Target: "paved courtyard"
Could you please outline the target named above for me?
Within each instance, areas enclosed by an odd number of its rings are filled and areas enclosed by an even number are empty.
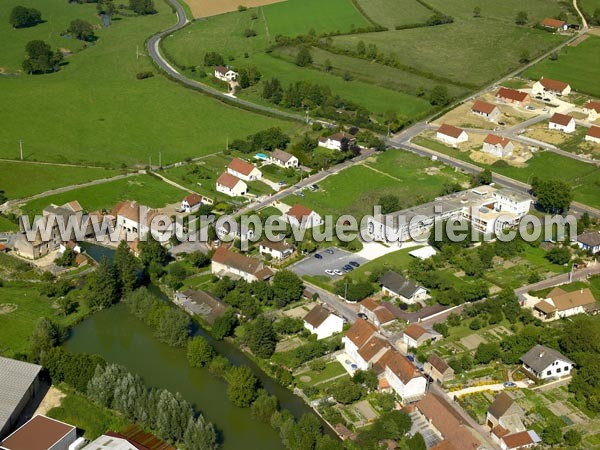
[[[318,259],[313,254],[303,260],[296,263],[289,268],[300,277],[307,275],[312,276],[319,275],[327,276],[325,269],[342,269],[342,267],[352,261],[356,262],[362,265],[369,260],[356,254],[334,247],[328,249],[319,251],[318,254],[322,256],[322,259]],[[325,250],[332,250],[332,255]],[[331,278],[341,278],[335,275]]]

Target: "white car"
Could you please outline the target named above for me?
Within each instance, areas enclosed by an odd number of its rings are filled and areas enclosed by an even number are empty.
[[[330,276],[334,276],[335,274],[335,272],[334,271],[330,269],[326,269],[324,272],[328,275]]]
[[[336,269],[332,271],[336,274],[335,275],[341,276],[345,274],[344,273],[342,270]]]

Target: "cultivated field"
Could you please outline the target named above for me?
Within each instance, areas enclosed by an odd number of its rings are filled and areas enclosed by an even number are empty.
[[[423,23],[432,15],[432,11],[427,8],[415,0],[397,0],[393,1],[387,0],[359,0],[358,3],[371,20],[390,29],[394,29],[397,26],[411,24]]]
[[[530,24],[539,22],[547,17],[553,17],[568,9],[562,7],[559,0],[529,0],[525,1],[519,0],[508,0],[500,2],[491,1],[483,2],[479,0],[428,0],[427,3],[446,14],[450,14],[456,19],[474,19],[473,12],[475,7],[480,7],[481,11],[481,17],[501,21],[507,24],[514,24],[514,20],[518,11],[526,11]]]
[[[236,11],[240,5],[247,7],[256,7],[275,3],[284,0],[184,0],[189,6],[194,18],[202,18],[221,14],[229,12]]]
[[[525,76],[536,80],[543,76],[568,82],[574,90],[596,96],[600,96],[600,66],[599,62],[600,48],[600,37],[590,36],[589,38],[574,47],[567,46],[561,51],[557,60],[553,61],[548,58],[532,67],[525,72]]]
[[[99,39],[96,44],[68,58],[67,63],[59,73],[34,76],[4,77],[0,80],[0,104],[11,106],[0,110],[0,157],[14,158],[17,140],[24,139],[28,153],[39,160],[75,163],[92,162],[114,165],[146,165],[151,155],[156,163],[161,150],[165,164],[224,149],[227,133],[232,140],[272,126],[279,126],[289,131],[293,124],[240,110],[223,104],[159,76],[143,80],[136,80],[136,73],[155,70],[146,56],[136,57],[136,45],[144,55],[144,42],[150,35],[173,24],[176,19],[164,1],[155,1],[158,14],[144,17],[126,17],[97,32]],[[94,4],[77,4],[59,0],[32,0],[27,3],[44,11],[51,5],[63,14],[74,14],[78,17],[87,18],[96,11]],[[29,40],[28,34],[38,27],[22,30],[25,34],[14,34],[5,19],[0,24],[0,41],[22,49]],[[23,58],[22,51],[0,52],[0,66],[19,67]],[[2,10],[20,3],[16,0],[4,2]]]

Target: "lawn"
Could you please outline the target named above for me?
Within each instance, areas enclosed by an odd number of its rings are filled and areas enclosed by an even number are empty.
[[[26,197],[53,189],[65,186],[80,184],[99,179],[112,177],[117,175],[121,172],[115,170],[100,168],[71,167],[46,165],[30,163],[10,162],[3,162],[0,165],[0,190],[4,190],[6,196],[10,199],[21,198]]]
[[[494,19],[480,18],[482,19],[461,20],[451,24],[439,26],[432,30],[428,27],[378,33],[340,36],[333,38],[334,45],[348,49],[355,49],[359,41],[375,44],[380,52],[394,54],[400,62],[417,70],[473,87],[482,86],[519,67],[522,51],[527,50],[532,58],[559,44],[563,38],[543,31],[527,27],[521,27]],[[493,57],[489,52],[493,48]]]
[[[567,46],[562,49],[557,60],[553,61],[548,58],[544,60],[525,71],[524,75],[532,79],[536,80],[543,76],[568,82],[574,90],[596,96],[600,96],[600,64],[598,64],[598,55],[600,55],[600,37],[592,36],[574,47]]]
[[[328,0],[324,2],[320,0],[288,0],[283,2],[273,4],[262,7],[262,11],[266,20],[269,32],[272,36],[281,35],[294,36],[307,33],[313,29],[316,33],[331,32],[347,32],[353,29],[370,25],[354,6],[350,0]]]
[[[579,6],[582,10],[582,11],[586,16],[590,16],[594,14],[594,12],[598,9],[600,9],[600,0],[579,0],[578,2]]]
[[[402,25],[423,23],[432,15],[432,11],[427,8],[415,0],[359,0],[358,3],[369,18],[380,25],[393,29],[397,26]]]
[[[414,258],[408,253],[419,247],[413,247],[405,249],[401,249],[368,262],[346,275],[348,277],[355,280],[367,280],[369,274],[382,268],[397,271],[402,271],[407,268],[410,262]]]
[[[558,0],[528,0],[524,2],[520,0],[507,0],[500,2],[482,2],[479,0],[428,0],[428,4],[437,9],[458,19],[477,21],[473,16],[474,8],[478,6],[481,10],[481,18],[488,19],[492,19],[507,23],[514,24],[515,17],[518,11],[524,11],[528,14],[529,24],[539,22],[547,17],[553,17],[559,14],[563,11],[567,12],[568,8],[563,7]]]
[[[111,211],[118,201],[129,200],[134,200],[149,207],[156,208],[163,207],[168,204],[178,203],[187,193],[176,188],[151,175],[138,175],[133,177],[79,189],[34,200],[26,204],[23,208],[26,213],[31,215],[40,214],[42,209],[51,203],[61,205],[72,200],[77,200],[85,210],[89,211],[106,209]]]
[[[67,386],[62,384],[57,387],[67,395],[61,401],[61,405],[50,410],[47,415],[50,417],[73,425],[84,431],[84,437],[92,441],[108,431],[118,431],[122,430],[129,424],[126,419],[116,412],[99,406]]]
[[[567,181],[573,186],[574,200],[596,208],[600,207],[600,198],[597,191],[600,186],[600,169],[590,164],[582,162],[550,152],[537,153],[527,161],[527,167],[501,167],[479,163],[474,161],[465,153],[447,146],[433,139],[422,137],[416,137],[411,141],[416,144],[463,160],[522,182],[529,183],[533,177],[539,177],[543,179],[562,179]]]
[[[311,370],[296,374],[296,378],[299,386],[302,388],[309,386],[313,386],[335,377],[337,377],[346,374],[346,371],[342,365],[337,361],[332,361],[326,365],[324,370],[318,372]],[[310,381],[302,381],[301,378],[304,377],[310,377]]]
[[[143,80],[136,80],[136,73],[155,70],[144,51],[144,42],[152,34],[173,24],[176,18],[165,2],[155,1],[158,14],[141,17],[123,17],[105,29],[97,30],[99,40],[92,46],[67,58],[68,63],[57,73],[47,75],[4,77],[0,80],[0,104],[11,106],[0,111],[0,157],[15,158],[17,141],[23,138],[27,157],[32,160],[79,163],[146,165],[151,155],[156,162],[162,150],[162,162],[166,164],[224,149],[227,133],[230,139],[241,138],[270,126],[280,126],[287,130],[295,125],[225,105],[202,94],[183,87],[159,75]],[[78,17],[88,18],[96,12],[95,4],[70,4],[64,0],[30,0],[26,4],[45,10],[50,3],[60,15],[77,8]],[[25,30],[23,34],[14,34],[5,20],[0,20],[0,40],[23,50],[33,29]],[[0,54],[0,67],[16,67],[24,57],[14,50]],[[10,10],[10,6],[23,3],[17,0],[7,0],[3,5],[2,11]],[[136,47],[140,49],[142,57],[136,58]],[[65,25],[61,23],[55,27],[61,32]]]
[[[13,222],[9,221],[6,217],[2,216],[0,216],[0,232],[10,232],[17,231],[19,230],[19,226]]]

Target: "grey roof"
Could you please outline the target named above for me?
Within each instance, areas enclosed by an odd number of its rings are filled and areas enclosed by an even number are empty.
[[[556,350],[538,344],[521,357],[521,361],[537,372],[541,372],[544,370],[556,360],[561,360],[568,363],[574,364],[575,363]]]
[[[382,276],[380,280],[380,284],[391,291],[401,295],[406,298],[411,298],[416,292],[420,287],[418,284],[413,281],[406,278],[400,274],[392,271],[388,271]]]
[[[488,409],[487,412],[497,419],[499,419],[512,407],[514,403],[514,399],[510,395],[505,392],[500,392],[502,393],[498,394]]]
[[[594,231],[590,232],[584,233],[577,236],[577,242],[581,243],[590,247],[600,246],[600,231]]]
[[[11,417],[26,393],[39,374],[42,368],[41,366],[4,357],[0,357],[0,430],[2,430]]]

